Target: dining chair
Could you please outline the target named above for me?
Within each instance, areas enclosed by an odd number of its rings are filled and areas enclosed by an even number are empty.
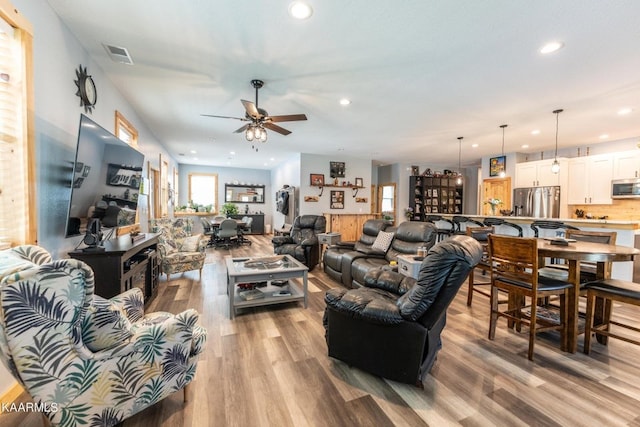
[[[559,330],[561,349],[567,349],[567,296],[572,283],[538,275],[538,243],[536,238],[523,238],[491,234],[488,236],[490,260],[492,266],[491,277],[491,307],[490,322],[488,338],[492,341],[495,337],[496,325],[499,317],[504,317],[508,319],[510,324],[515,324],[516,330],[520,332],[522,323],[529,326],[528,360],[533,360],[534,348],[537,333],[552,330]],[[546,314],[539,317],[537,301],[550,296],[560,296],[560,312],[558,317]],[[498,294],[499,290],[509,293],[508,305],[506,309],[500,309],[505,303],[499,301]],[[527,297],[529,306],[525,308]]]
[[[472,270],[469,275],[468,282],[467,306],[471,306],[474,292],[478,293],[485,296],[490,297],[490,289],[485,289],[485,287],[491,285],[491,281],[476,282],[474,276],[476,271],[480,271],[483,276],[491,272],[491,265],[488,250],[488,238],[489,234],[493,234],[495,231],[494,227],[490,226],[483,227],[466,227],[466,235],[470,236],[477,240],[482,245],[482,257],[480,261]]]
[[[221,222],[219,227],[218,227],[215,246],[218,247],[225,246],[227,250],[232,246],[238,245],[238,228],[236,220],[228,218]]]
[[[244,236],[250,234],[253,220],[253,217],[245,216],[242,219],[243,226],[238,228],[238,243],[241,245],[245,244],[250,246],[252,245],[252,241]]]
[[[213,226],[210,221],[206,218],[202,217],[201,219],[200,217],[201,224],[203,227],[203,233],[204,235],[209,237],[209,240],[207,244],[208,247],[213,246],[215,242],[215,230]]]
[[[638,333],[640,330],[636,325],[630,322],[624,322],[623,316],[616,320],[611,320],[613,305],[613,301],[618,306],[625,304],[636,306],[640,306],[640,288],[638,284],[621,280],[611,279],[605,279],[587,283],[585,287],[587,295],[587,303],[585,328],[584,353],[589,355],[591,347],[591,335],[593,331],[597,335],[619,339],[633,344],[640,345],[640,340],[634,339],[628,335],[621,335],[615,331],[611,331],[611,325]],[[594,313],[596,298],[604,299],[604,316],[601,324],[595,324]]]

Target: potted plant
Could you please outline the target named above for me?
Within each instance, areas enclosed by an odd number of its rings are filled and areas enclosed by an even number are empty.
[[[235,204],[231,203],[226,203],[222,205],[221,209],[221,213],[222,213],[228,217],[232,215],[237,215],[239,211],[238,212],[238,208]]]

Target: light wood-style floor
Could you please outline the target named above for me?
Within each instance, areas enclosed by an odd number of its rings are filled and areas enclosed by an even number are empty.
[[[328,357],[322,324],[324,291],[338,285],[317,266],[309,275],[310,296],[308,309],[297,303],[241,311],[233,321],[229,320],[224,255],[268,255],[273,253],[269,236],[252,237],[254,246],[230,250],[210,249],[201,282],[196,271],[173,276],[171,282],[162,281],[159,294],[147,311],[163,310],[176,313],[187,308],[197,308],[209,335],[206,349],[199,363],[191,402],[184,404],[181,391],[124,422],[125,427],[186,426],[441,426],[448,425],[483,426],[640,426],[640,347],[611,339],[608,347],[595,343],[589,356],[582,354],[582,337],[576,355],[560,352],[555,335],[542,336],[537,342],[534,363],[527,360],[527,334],[507,330],[504,319],[499,322],[495,341],[488,341],[488,298],[475,294],[473,308],[466,307],[466,284],[448,311],[448,322],[442,337],[443,347],[431,373],[424,380],[424,390],[374,377]],[[38,414],[4,414],[0,419],[0,426],[40,426],[42,421]],[[638,310],[615,307],[616,314],[637,322],[640,318]],[[29,401],[24,393],[19,399]]]

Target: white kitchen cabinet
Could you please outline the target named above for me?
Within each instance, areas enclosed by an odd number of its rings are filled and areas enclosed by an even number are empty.
[[[543,186],[557,186],[562,184],[563,180],[563,176],[567,176],[568,161],[565,159],[558,159],[560,166],[560,172],[556,175],[550,170],[554,159],[544,160],[520,163],[516,164],[515,188]]]
[[[607,154],[605,155],[587,156],[583,157],[573,158],[569,160],[568,194],[567,201],[568,205],[612,204],[611,193],[611,181],[613,174],[613,156]]]
[[[640,177],[640,151],[627,151],[623,152],[615,153],[613,160],[613,179],[627,179]]]

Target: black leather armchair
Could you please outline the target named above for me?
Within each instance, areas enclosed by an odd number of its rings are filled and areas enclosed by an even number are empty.
[[[326,232],[326,220],[324,216],[310,215],[303,215],[295,218],[289,236],[276,236],[271,239],[274,246],[274,252],[277,254],[289,254],[307,266],[310,272],[318,264],[320,253],[319,244],[317,234]]]
[[[350,278],[350,274],[346,275],[342,273],[351,269],[351,260],[370,254],[372,250],[371,247],[375,241],[379,232],[383,231],[387,228],[388,224],[385,220],[379,219],[369,219],[363,225],[362,234],[357,242],[340,242],[327,248],[323,256],[323,265],[325,273],[335,280],[342,283],[347,287],[351,286],[350,280],[346,284],[343,280],[347,275]],[[346,258],[344,254],[355,252]]]
[[[454,236],[431,248],[421,266],[419,280],[381,268],[372,270],[367,273],[364,287],[355,289],[333,288],[325,294],[326,307],[323,320],[329,356],[343,361],[350,365],[382,377],[422,387],[422,380],[425,374],[430,371],[441,345],[440,335],[446,323],[446,311],[470,271],[482,258],[482,246],[470,236]]]
[[[356,287],[363,286],[366,273],[370,270],[387,265],[392,261],[397,261],[397,256],[404,254],[416,254],[419,247],[425,247],[429,249],[435,244],[437,235],[437,229],[434,224],[425,222],[405,221],[400,224],[395,231],[395,236],[390,248],[385,254],[381,252],[368,254],[364,257],[358,256],[351,260],[352,253],[345,254],[343,262],[350,262],[351,266],[348,276],[343,269],[343,284],[348,287]]]

